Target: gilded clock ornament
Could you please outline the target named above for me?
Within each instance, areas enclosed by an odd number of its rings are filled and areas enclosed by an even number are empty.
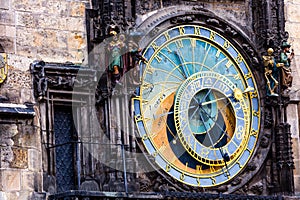
[[[143,55],[148,62],[139,64],[143,73],[140,86],[137,90],[137,95],[133,100],[135,119],[139,134],[147,151],[154,157],[157,165],[164,170],[167,174],[185,184],[209,188],[229,182],[245,168],[255,149],[260,129],[260,101],[256,81],[244,57],[232,43],[216,31],[197,25],[182,25],[166,30],[150,42]]]
[[[1,53],[0,56],[0,83],[3,83],[7,76],[8,72],[7,58],[7,54],[5,53]]]

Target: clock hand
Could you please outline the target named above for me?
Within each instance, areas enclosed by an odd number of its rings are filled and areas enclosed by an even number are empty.
[[[186,68],[185,68],[183,63],[184,63],[182,59],[181,60],[181,56],[176,52],[178,51],[174,51],[174,53],[177,57],[180,62],[180,65],[179,66],[181,65],[181,67],[179,67],[181,70],[181,73],[182,71],[184,76],[186,79],[189,75],[187,71],[186,72]]]
[[[192,119],[198,110],[199,108],[199,106],[197,106],[197,107],[194,111],[190,117]]]
[[[206,115],[207,116],[213,121],[216,125],[223,133],[224,134],[230,139],[231,139],[230,135],[228,135],[226,131],[223,130],[223,129],[211,115],[210,116],[208,112],[207,114],[207,111],[200,106],[200,108]],[[223,107],[225,108],[229,103],[229,102]]]
[[[227,177],[231,175],[230,174],[228,170],[227,163],[230,159],[230,158],[227,152],[224,155],[224,153],[220,147],[218,147],[219,150],[224,161],[226,169],[227,169],[228,173],[229,174],[225,173],[225,174]],[[205,123],[202,115],[200,113],[200,117],[203,124],[204,124],[205,130],[208,136],[210,141],[213,148],[215,148],[215,145],[214,145],[211,137],[209,133]]]
[[[153,118],[154,120],[160,117],[166,116],[167,115],[172,114],[175,112],[173,111],[169,112],[165,112],[159,115],[153,115]],[[177,113],[180,113],[188,110],[192,108],[199,107],[197,106],[190,106],[189,108],[182,110],[181,110]]]
[[[230,94],[220,98],[209,101],[204,102],[200,103],[201,106],[209,104],[216,102],[220,100],[226,99],[232,96],[234,96],[235,99],[239,101],[240,100],[244,97],[242,95],[246,93],[250,92],[254,90],[252,87],[248,87],[243,91],[240,90],[242,89],[236,88],[234,89],[233,94]]]
[[[199,105],[200,109],[206,114],[206,116],[210,118],[215,124],[223,133],[224,134],[230,139],[231,139],[231,136],[225,131],[223,131],[223,129],[219,123],[217,123],[217,122],[214,117],[213,117],[203,108]],[[240,89],[236,88],[235,88],[234,92],[234,96],[240,95],[241,96],[242,94],[250,92],[254,90],[252,87],[247,87],[244,91],[243,93]],[[223,111],[230,102],[228,101],[220,110],[220,112],[224,112]]]
[[[207,134],[209,138],[211,144],[213,148],[215,148],[211,137],[207,128],[206,125],[205,121],[202,115],[200,113],[200,118],[204,126],[205,130],[205,131]]]
[[[200,102],[203,103],[209,94],[210,92],[211,94],[211,91],[215,84],[217,83],[218,79],[216,79],[212,86],[211,86],[209,90],[206,94],[201,100]]]
[[[232,94],[228,95],[227,96],[212,100],[204,102],[199,104],[199,106],[202,106],[210,104],[221,100],[226,99],[232,96]]]

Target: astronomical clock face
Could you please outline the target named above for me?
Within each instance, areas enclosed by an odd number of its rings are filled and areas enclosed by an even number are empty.
[[[228,182],[245,168],[255,149],[258,137],[260,122],[260,109],[258,92],[255,80],[243,56],[227,39],[216,32],[207,28],[195,25],[184,25],[175,27],[167,30],[161,34],[148,45],[144,52],[144,57],[149,61],[145,64],[141,63],[140,68],[143,73],[141,79],[141,85],[137,91],[137,97],[133,99],[135,119],[139,134],[147,151],[155,158],[155,163],[170,176],[186,184],[201,187],[213,187]]]

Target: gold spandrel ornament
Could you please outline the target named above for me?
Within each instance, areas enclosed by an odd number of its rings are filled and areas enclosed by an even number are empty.
[[[3,83],[7,77],[8,71],[7,56],[7,54],[5,53],[1,53],[0,56],[0,83]]]

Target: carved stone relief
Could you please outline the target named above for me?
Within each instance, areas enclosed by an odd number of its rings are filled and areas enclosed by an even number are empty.
[[[15,159],[14,151],[13,150],[14,142],[12,138],[16,135],[18,134],[18,132],[17,125],[13,124],[0,124],[0,142],[1,160],[1,168],[9,168]]]
[[[12,148],[13,155],[14,159],[12,161],[10,166],[13,168],[20,168],[24,169],[28,168],[28,153],[27,149],[19,148]]]

